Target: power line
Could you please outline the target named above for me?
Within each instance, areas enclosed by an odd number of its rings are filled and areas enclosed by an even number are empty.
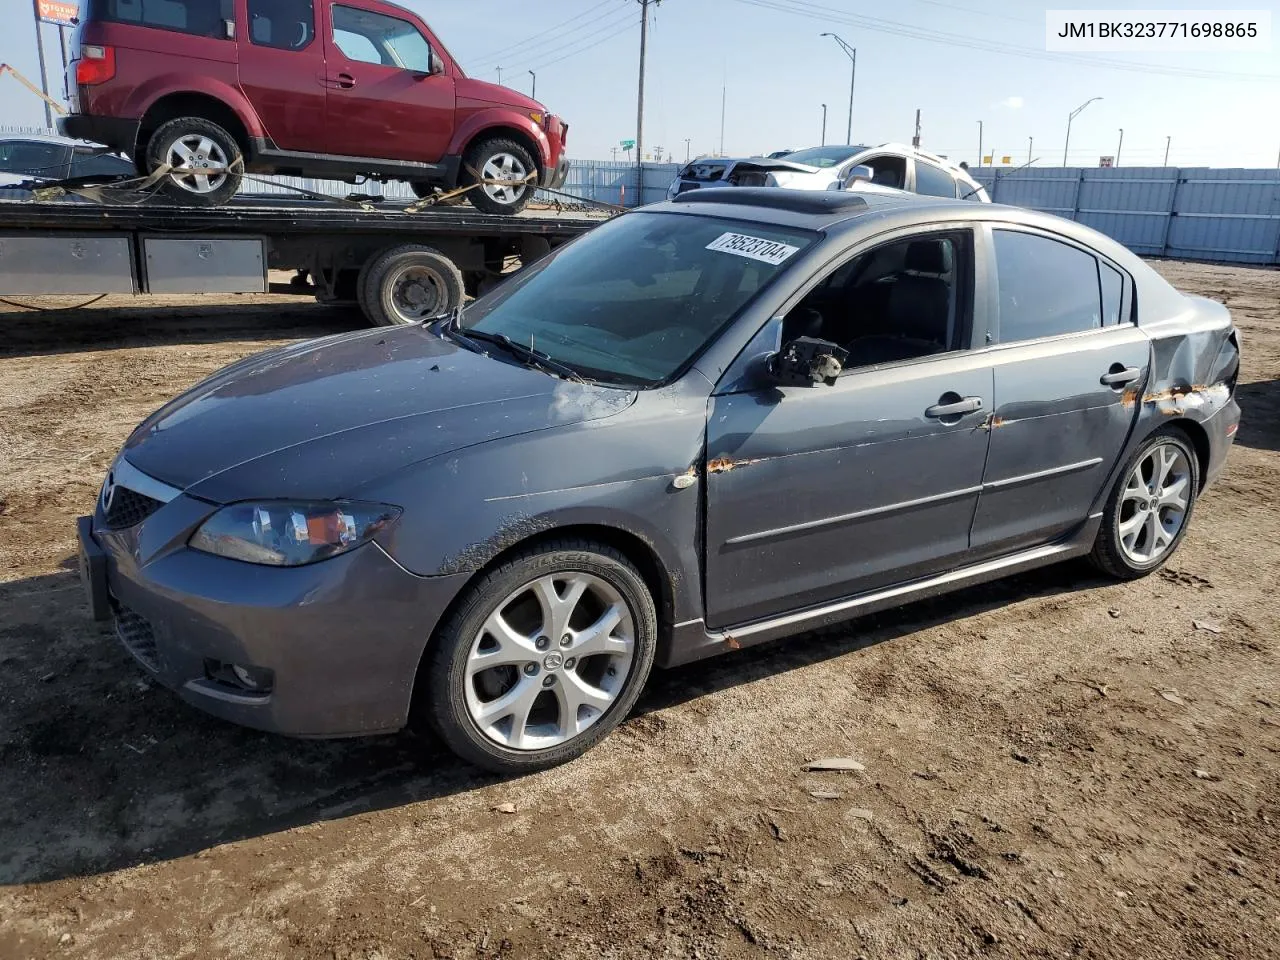
[[[1280,75],[1248,74],[1169,67],[1103,58],[1088,58],[988,40],[979,37],[936,31],[899,22],[851,14],[804,0],[733,0],[735,2],[784,13],[797,14],[821,21],[843,23],[871,31],[989,52],[1038,60],[1188,78],[1280,83]]]
[[[992,12],[945,2],[941,0],[918,0],[918,2],[969,13],[986,18],[993,18],[1020,23],[1037,24],[1041,21],[1033,19]]]
[[[607,6],[614,6],[614,0],[602,0],[572,17],[547,29],[531,35],[514,44],[492,51],[488,54],[474,58],[475,63],[486,63],[495,62],[510,55],[521,48],[533,43],[543,37],[549,36],[554,34],[558,36],[561,29],[572,24],[582,23],[588,15]]]
[[[539,62],[533,65],[532,69],[539,70],[557,63],[588,50],[593,49],[609,40],[622,35],[631,31],[634,26],[634,18],[630,14],[615,31],[591,40],[583,46],[578,46],[553,59]],[[579,41],[587,40],[587,37],[581,37]],[[558,51],[548,51],[549,54]]]

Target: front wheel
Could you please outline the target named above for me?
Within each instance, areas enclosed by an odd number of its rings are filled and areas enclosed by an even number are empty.
[[[652,596],[635,567],[617,550],[588,541],[568,540],[531,548],[495,568],[470,587],[460,606],[434,639],[427,666],[426,706],[436,730],[455,753],[477,766],[501,774],[519,774],[547,768],[575,758],[603,739],[631,710],[650,672],[656,647],[657,621]]]
[[[160,182],[165,193],[175,201],[198,206],[219,206],[230,200],[238,190],[243,175],[244,161],[241,149],[234,137],[219,125],[201,118],[178,118],[162,124],[149,138],[145,153],[145,167],[148,175],[162,169],[171,169]]]
[[[1137,579],[1161,567],[1178,547],[1189,525],[1200,487],[1200,468],[1197,456],[1183,432],[1175,427],[1164,427],[1151,435],[1126,462],[1107,501],[1103,519],[1090,559],[1102,571],[1119,579]]]
[[[535,191],[538,168],[527,149],[514,141],[503,139],[494,139],[481,142],[469,148],[464,158],[463,182],[480,184],[466,194],[475,208],[486,213],[508,215],[519,213],[528,205]]]

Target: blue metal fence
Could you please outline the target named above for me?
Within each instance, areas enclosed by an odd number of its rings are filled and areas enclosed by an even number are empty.
[[[1280,170],[1256,169],[1164,168],[1029,168],[1016,171],[986,168],[969,171],[986,188],[996,202],[1033,208],[1085,223],[1142,255],[1255,264],[1280,264]]]

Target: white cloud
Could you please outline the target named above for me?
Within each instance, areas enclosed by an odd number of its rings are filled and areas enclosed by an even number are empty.
[[[996,105],[1010,109],[1021,109],[1024,105],[1024,98],[1020,96],[1009,96]]]

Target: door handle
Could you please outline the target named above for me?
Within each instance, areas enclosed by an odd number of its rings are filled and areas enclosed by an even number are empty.
[[[334,85],[342,89],[350,89],[355,87],[356,81],[354,77],[345,73],[339,73],[333,81]]]
[[[945,396],[939,400],[944,401],[929,407],[925,411],[925,417],[940,419],[963,416],[962,415],[979,411],[983,406],[983,400],[979,397],[966,397],[951,401]],[[954,393],[949,396],[956,396]]]
[[[1119,364],[1113,364],[1109,372],[1100,377],[1100,383],[1114,388],[1124,386],[1138,379],[1141,375],[1141,369],[1134,367],[1123,367]]]

